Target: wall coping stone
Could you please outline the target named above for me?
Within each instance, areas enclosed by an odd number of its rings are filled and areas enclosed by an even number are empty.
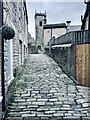
[[[12,81],[13,83],[14,78],[13,76],[8,82],[8,86],[11,85]]]

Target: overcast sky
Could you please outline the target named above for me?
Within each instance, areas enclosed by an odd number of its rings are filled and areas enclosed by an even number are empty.
[[[85,7],[85,5],[83,1],[84,0],[77,0],[80,2],[72,2],[69,0],[66,2],[57,2],[61,0],[52,0],[50,1],[54,1],[52,2],[49,1],[51,0],[46,1],[48,0],[44,0],[46,2],[42,2],[44,1],[42,0],[37,1],[37,2],[34,0],[32,1],[34,2],[30,2],[30,0],[27,0],[27,7],[29,22],[29,32],[32,36],[33,37],[35,38],[35,19],[34,21],[35,10],[35,8],[37,12],[45,12],[46,9],[47,19],[47,24],[52,23],[50,24],[55,23],[63,23],[67,21],[68,20],[72,21],[71,22],[71,25],[80,25],[81,23],[81,15],[84,15],[86,5]],[[64,0],[62,0],[64,1],[66,1]]]

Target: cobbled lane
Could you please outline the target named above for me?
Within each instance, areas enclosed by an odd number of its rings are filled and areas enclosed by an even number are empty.
[[[8,108],[7,120],[53,120],[90,120],[90,105],[89,98],[88,94],[90,93],[90,88],[76,85],[69,77],[65,74],[53,59],[49,57],[44,54],[31,54],[27,56],[26,63],[23,74],[20,79],[16,82],[14,94],[13,92],[13,98],[12,102],[9,103]]]

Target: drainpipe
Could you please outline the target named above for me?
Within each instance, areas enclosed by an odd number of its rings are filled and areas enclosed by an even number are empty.
[[[3,115],[3,119],[5,117],[6,107],[5,94],[5,85],[4,72],[4,40],[8,40],[12,39],[15,35],[15,30],[14,32],[13,28],[10,27],[6,25],[7,26],[4,25],[3,27],[3,1],[0,1],[0,31],[1,39],[0,37],[1,41],[1,90],[3,99],[2,100],[2,111],[4,112]]]
[[[5,114],[6,109],[6,105],[5,96],[5,86],[4,73],[4,40],[8,40],[12,39],[15,35],[15,33],[14,29],[6,25],[2,26],[0,30],[1,30],[1,80],[2,94],[3,99],[2,102],[2,110]],[[3,19],[2,18],[2,20],[3,20]]]
[[[5,88],[4,75],[4,40],[2,36],[2,31],[1,34],[1,88],[3,100],[2,98],[2,110],[4,113],[6,109],[5,104]],[[3,25],[3,1],[0,1],[0,29]]]

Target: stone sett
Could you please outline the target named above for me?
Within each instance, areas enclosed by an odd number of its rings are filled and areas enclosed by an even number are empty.
[[[86,101],[88,100],[88,95],[86,95],[87,91],[89,94],[90,90],[86,87],[78,86],[74,83],[74,81],[69,78],[62,70],[53,59],[44,54],[29,54],[26,59],[26,63],[25,65],[23,74],[20,79],[16,81],[16,85],[15,86],[16,90],[13,92],[13,96],[10,97],[14,100],[9,101],[7,116],[6,120],[13,120],[14,118],[17,120],[19,118],[23,120],[71,120],[78,120],[82,118],[82,120],[90,120],[88,119],[90,116],[90,111],[89,109],[90,101]]]

